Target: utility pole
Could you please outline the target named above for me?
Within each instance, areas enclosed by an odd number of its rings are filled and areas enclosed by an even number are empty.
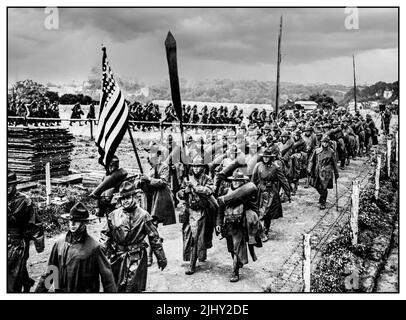
[[[277,73],[276,92],[275,111],[275,116],[278,117],[279,110],[279,95],[280,77],[280,73],[281,53],[281,46],[282,26],[282,17],[281,15],[280,22],[280,29],[278,39],[278,45],[277,64]]]
[[[357,100],[356,83],[355,66],[355,62],[354,53],[353,56],[353,70],[354,86],[354,109],[356,114],[358,110],[357,104]]]

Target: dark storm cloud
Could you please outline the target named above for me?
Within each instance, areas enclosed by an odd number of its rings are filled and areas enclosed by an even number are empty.
[[[397,37],[398,25],[396,9],[360,9],[359,20],[360,30],[346,30],[344,26],[345,15],[344,8],[336,9],[318,9],[228,8],[215,9],[211,8],[149,8],[92,9],[82,8],[78,9],[60,8],[60,30],[84,32],[103,35],[115,42],[123,43],[141,38],[149,38],[161,46],[168,30],[172,30],[177,40],[180,52],[187,58],[244,63],[245,64],[274,63],[279,23],[279,17],[283,14],[284,26],[282,47],[286,64],[296,64],[349,55],[353,52],[397,47]],[[10,14],[9,29],[15,38],[15,42],[29,43],[34,50],[54,43],[56,38],[30,32],[22,22],[18,23],[18,19],[27,21],[32,17],[43,15],[43,9],[16,9]]]

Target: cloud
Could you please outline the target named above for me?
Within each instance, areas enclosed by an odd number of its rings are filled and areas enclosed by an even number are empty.
[[[177,41],[179,60],[196,64],[202,63],[216,65],[219,79],[223,70],[227,70],[229,65],[241,70],[257,69],[264,65],[273,65],[276,59],[279,18],[283,15],[282,53],[284,65],[293,67],[314,64],[324,61],[350,56],[354,52],[359,54],[379,50],[397,49],[398,43],[398,9],[382,8],[359,9],[359,30],[346,30],[344,24],[346,16],[343,8],[284,8],[98,8],[59,8],[59,30],[55,31],[46,30],[43,24],[45,16],[43,9],[15,8],[8,10],[8,52],[11,71],[17,66],[39,76],[47,69],[63,72],[63,65],[70,64],[70,69],[65,72],[65,76],[73,76],[86,77],[91,67],[99,62],[100,41],[109,45],[109,52],[121,58],[113,62],[119,71],[123,70],[127,77],[131,72],[141,74],[140,80],[162,77],[166,70],[163,44],[168,30],[172,31]],[[129,61],[133,67],[128,67]]]

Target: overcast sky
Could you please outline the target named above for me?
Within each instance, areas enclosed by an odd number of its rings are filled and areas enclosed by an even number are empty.
[[[276,80],[277,41],[280,15],[283,18],[281,81],[300,83],[329,83],[352,84],[352,52],[356,55],[358,83],[374,83],[381,80],[391,82],[398,79],[398,9],[359,9],[359,30],[346,30],[344,23],[347,16],[343,8],[314,9],[234,8],[221,9],[211,8],[121,8],[117,9],[59,8],[59,30],[47,30],[44,25],[46,15],[43,9],[14,8],[8,10],[8,62],[9,82],[29,78],[45,83],[80,83],[88,78],[91,68],[101,66],[101,42],[106,45],[108,55],[114,74],[122,78],[133,78],[148,85],[168,79],[164,41],[170,29],[177,40],[179,77],[189,80],[210,79],[215,78]]]

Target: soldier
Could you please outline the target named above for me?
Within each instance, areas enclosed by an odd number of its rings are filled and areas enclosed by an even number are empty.
[[[217,108],[215,107],[213,107],[210,112],[209,119],[209,123],[212,124],[217,124],[218,122],[217,115],[218,117]]]
[[[268,241],[268,236],[271,220],[283,217],[281,201],[279,194],[280,187],[283,189],[290,202],[290,188],[286,177],[283,171],[280,161],[276,159],[278,156],[277,145],[272,149],[266,149],[262,155],[262,161],[257,164],[254,169],[251,181],[258,187],[257,202],[259,210],[259,217],[264,226],[261,238],[263,242]]]
[[[302,169],[306,170],[307,159],[306,148],[306,144],[303,138],[300,130],[296,130],[294,134],[294,143],[292,147],[292,154],[290,155],[291,163],[291,181],[293,185],[291,194],[294,195],[296,194],[298,188],[298,184],[299,180],[302,176]]]
[[[313,127],[309,125],[305,127],[304,134],[302,137],[305,142],[306,146],[305,153],[306,151],[307,155],[306,164],[313,151],[317,146],[317,139],[316,135],[313,131]],[[304,188],[308,188],[309,186],[309,176],[307,176],[306,181]]]
[[[235,170],[232,176],[228,179],[231,183],[231,187],[227,194],[218,198],[218,203],[220,207],[216,225],[216,234],[220,233],[226,238],[228,251],[230,252],[233,260],[233,271],[229,282],[235,282],[239,281],[239,269],[248,263],[248,249],[254,262],[257,258],[254,251],[254,246],[261,247],[262,245],[260,237],[261,229],[258,217],[256,199],[257,188],[254,184],[249,182],[248,177],[244,176],[241,171]]]
[[[184,261],[191,261],[185,272],[186,275],[192,275],[196,270],[196,263],[198,258],[200,262],[206,261],[207,257],[207,249],[212,248],[212,237],[214,229],[215,218],[217,207],[211,197],[214,191],[214,187],[212,179],[204,172],[206,166],[201,156],[196,156],[193,160],[193,164],[190,164],[191,172],[189,176],[189,181],[185,181],[181,189],[178,193],[178,197],[185,201],[185,210],[183,218],[182,235],[183,233],[183,257]]]
[[[169,165],[163,161],[162,151],[159,148],[155,147],[150,150],[148,161],[151,167],[150,175],[143,174],[137,184],[137,188],[141,188],[145,193],[147,197],[147,210],[152,218],[152,222],[157,230],[158,228],[158,224],[163,222],[163,225],[168,225],[176,223],[174,203],[171,191],[169,188]],[[148,255],[148,266],[151,266],[153,262],[153,251],[151,248]]]
[[[87,115],[87,119],[95,119],[96,117],[95,110],[95,106],[93,101],[92,101],[89,107],[89,110]],[[86,125],[88,121],[85,121],[85,123]]]
[[[237,108],[236,104],[230,113],[230,119],[231,123],[236,124],[237,124],[237,118],[238,110],[238,106]]]
[[[135,188],[134,184],[128,181],[124,181],[120,187],[119,195],[120,207],[109,214],[107,223],[102,233],[102,238],[109,256],[118,292],[140,292],[145,291],[147,278],[147,244],[144,239],[148,237],[150,246],[157,259],[159,269],[164,270],[167,264],[167,260],[163,249],[162,242],[153,220],[149,213],[140,207],[139,190]]]
[[[328,193],[328,189],[333,189],[333,178],[336,184],[339,176],[337,168],[337,162],[336,157],[334,152],[329,145],[330,139],[328,136],[324,136],[321,142],[322,142],[321,147],[314,150],[312,155],[309,160],[308,167],[308,173],[311,177],[310,185],[316,189],[320,195],[319,201],[320,209],[323,210],[326,208],[326,201]]]
[[[12,171],[8,169],[7,184],[8,189],[7,192],[7,291],[11,293],[29,292],[35,281],[29,277],[26,264],[29,257],[30,240],[33,240],[37,253],[44,251],[44,236],[42,227],[38,220],[36,212],[36,208],[32,201],[25,195],[17,191],[16,185],[22,181],[17,180],[16,174]]]
[[[354,118],[354,122],[352,127],[355,134],[357,135],[358,139],[358,156],[362,156],[364,155],[365,137],[364,125],[363,124],[362,116],[357,116]]]
[[[86,224],[96,217],[89,215],[88,210],[84,204],[80,202],[72,207],[69,214],[62,215],[62,218],[69,220],[69,230],[67,234],[62,236],[53,246],[48,262],[48,268],[47,273],[43,274],[35,291],[41,293],[47,292],[50,288],[47,284],[47,278],[57,276],[59,281],[54,278],[48,280],[49,285],[53,283],[56,292],[75,293],[98,293],[100,289],[100,281],[103,285],[104,292],[116,292],[116,287],[110,264],[103,251],[101,244],[94,239],[87,233]],[[57,271],[51,269],[51,267],[57,268]]]
[[[392,117],[392,113],[389,106],[387,105],[384,112],[383,112],[382,116],[383,124],[383,128],[386,135],[388,135],[390,131],[390,122]]]
[[[201,112],[201,123],[206,124],[208,123],[209,119],[208,109],[207,105],[204,105]]]
[[[241,125],[242,121],[244,120],[243,109],[240,109],[237,115],[236,121],[238,121],[235,123]]]
[[[349,126],[351,120],[346,117],[342,119],[342,127],[344,136],[344,140],[346,149],[346,165],[348,166],[350,163],[350,157],[354,158],[356,154],[356,136],[353,130],[350,125]]]
[[[258,124],[258,117],[259,111],[258,113],[258,108],[254,108],[254,109],[250,114],[248,118],[249,119],[249,123],[250,125],[254,124]]]
[[[377,138],[378,130],[370,114],[366,114],[366,121],[364,125],[365,135],[365,142],[366,152],[369,153],[371,142],[374,146],[378,143]]]
[[[114,196],[119,190],[121,184],[128,174],[123,168],[120,168],[119,158],[114,155],[106,171],[106,175],[103,180],[98,186],[89,196],[96,200],[96,216],[101,217],[108,216],[109,213],[115,209],[116,203],[112,202]]]
[[[338,155],[338,158],[340,162],[340,169],[344,170],[346,159],[346,149],[344,139],[344,134],[340,123],[338,120],[334,120],[332,124],[333,128],[325,133],[331,139],[335,141],[337,146],[336,150]]]
[[[81,108],[80,103],[76,103],[72,109],[72,112],[71,119],[81,119],[81,116],[85,114]],[[80,122],[79,120],[79,125],[82,126],[81,120]],[[70,126],[72,125],[72,121],[70,121]]]

